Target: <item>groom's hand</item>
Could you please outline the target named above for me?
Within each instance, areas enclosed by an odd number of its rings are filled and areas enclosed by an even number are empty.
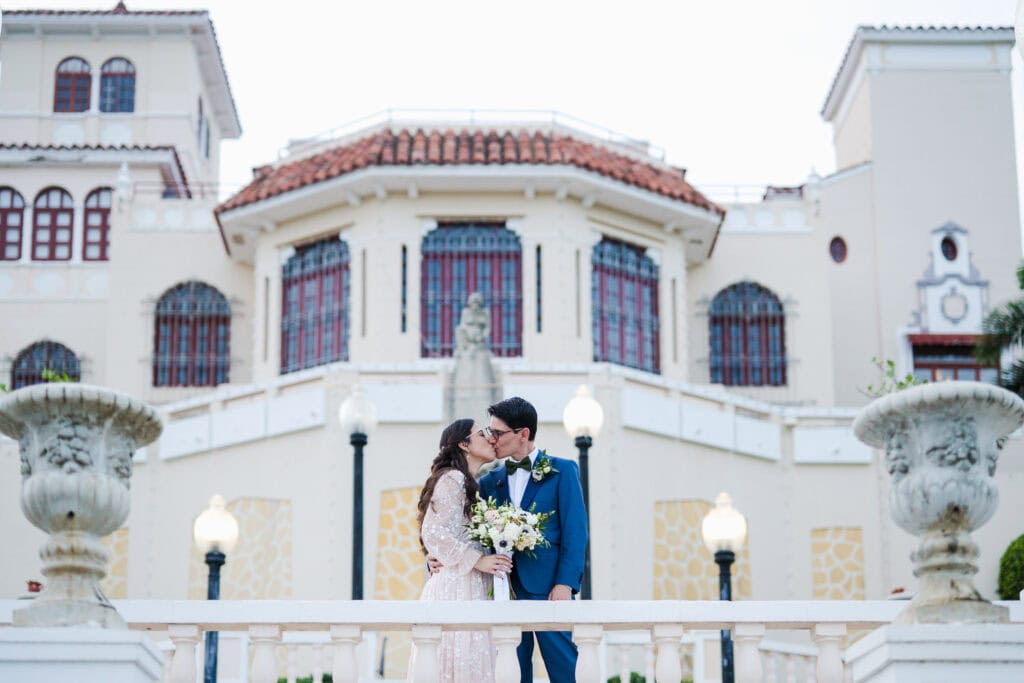
[[[432,555],[427,554],[426,559],[428,569],[430,574],[435,574],[439,572],[443,565],[437,558]]]
[[[548,599],[553,601],[558,600],[572,600],[572,592],[569,586],[560,584],[556,584],[549,593]]]

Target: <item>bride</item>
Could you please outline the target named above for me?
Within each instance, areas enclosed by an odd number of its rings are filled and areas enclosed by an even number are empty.
[[[476,476],[480,467],[496,459],[495,449],[484,435],[484,431],[470,419],[460,419],[447,426],[441,434],[438,454],[433,461],[430,473],[422,489],[418,505],[421,543],[426,554],[437,558],[443,567],[429,577],[421,595],[421,600],[487,600],[491,582],[489,575],[501,572],[508,574],[512,567],[511,559],[500,555],[486,554],[483,547],[467,538],[466,527],[478,489]],[[494,681],[495,653],[488,632],[444,631],[437,651],[439,679],[441,683],[490,683]],[[417,652],[414,645],[409,663],[408,680],[413,680]]]

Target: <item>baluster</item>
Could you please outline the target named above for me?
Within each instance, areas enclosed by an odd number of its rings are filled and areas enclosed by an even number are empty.
[[[735,679],[737,683],[761,683],[763,679],[763,667],[760,654],[759,645],[765,633],[765,624],[737,623],[732,629],[732,637],[734,644]]]
[[[359,676],[356,648],[362,641],[361,627],[353,625],[331,625],[330,630],[331,641],[335,644],[332,671],[332,680],[336,683],[357,683]]]
[[[620,681],[623,683],[629,683],[630,671],[629,661],[631,648],[627,646],[618,646],[619,656],[619,671]]]
[[[816,668],[816,657],[814,656],[806,655],[802,657],[803,667],[803,678],[806,683],[816,683],[815,666]]]
[[[582,683],[600,683],[600,673],[599,646],[603,637],[603,626],[596,624],[581,624],[573,627],[573,639],[578,647],[578,655],[575,673],[576,680]]]
[[[682,679],[682,671],[680,659],[680,650],[684,627],[680,624],[655,624],[653,630],[653,639],[656,647],[655,680],[659,683],[676,683]]]
[[[516,649],[522,639],[522,630],[520,626],[504,625],[491,626],[492,641],[497,650],[495,683],[517,683],[520,679],[520,669]]]
[[[765,661],[765,675],[764,677],[765,683],[778,683],[777,666],[778,668],[778,652],[769,650],[763,653]]]
[[[253,645],[254,654],[250,679],[253,683],[277,683],[276,661],[275,650],[281,638],[281,629],[279,625],[263,624],[256,624],[249,627],[249,637]]]
[[[785,674],[785,679],[786,683],[797,683],[797,663],[798,655],[794,654],[789,654],[784,658]]]
[[[653,643],[652,643],[645,646],[644,659],[644,675],[646,681],[655,681],[655,648]]]
[[[171,662],[169,681],[173,683],[195,683],[197,677],[196,662],[196,646],[199,640],[200,634],[198,626],[194,625],[185,625],[173,624],[168,626],[168,635],[174,646]]]
[[[292,643],[287,645],[286,644],[287,659],[286,679],[287,683],[296,683],[297,673],[297,665],[298,645]]]
[[[813,638],[818,648],[816,675],[817,683],[843,683],[844,670],[840,648],[840,640],[846,635],[847,629],[846,624],[827,623],[815,625],[813,629]]]
[[[439,680],[440,674],[438,667],[437,654],[442,632],[441,627],[436,625],[417,625],[412,627],[412,638],[415,649],[415,669],[413,673],[413,683],[434,683]]]
[[[323,644],[314,644],[311,651],[312,659],[312,671],[313,681],[316,683],[322,683],[324,666],[324,659]]]

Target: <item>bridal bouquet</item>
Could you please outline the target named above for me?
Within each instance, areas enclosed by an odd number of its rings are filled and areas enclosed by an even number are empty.
[[[473,505],[468,529],[470,538],[500,554],[510,557],[517,551],[531,554],[537,546],[544,547],[550,545],[543,535],[543,531],[549,519],[555,513],[537,513],[520,508],[510,503],[499,506],[493,498],[483,499],[477,494],[477,502]],[[494,575],[494,600],[508,600],[510,593],[507,576],[502,575]]]

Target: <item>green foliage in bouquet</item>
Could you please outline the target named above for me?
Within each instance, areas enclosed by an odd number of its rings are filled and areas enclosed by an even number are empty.
[[[1017,600],[1024,587],[1024,535],[1021,535],[1009,544],[1001,559],[998,580],[998,594],[1002,600]]]

